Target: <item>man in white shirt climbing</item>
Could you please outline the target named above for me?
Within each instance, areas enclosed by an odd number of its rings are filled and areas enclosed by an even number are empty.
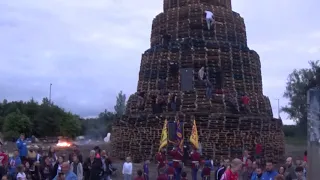
[[[209,11],[205,11],[206,15],[206,20],[208,29],[209,31],[214,22],[214,16],[213,12]]]

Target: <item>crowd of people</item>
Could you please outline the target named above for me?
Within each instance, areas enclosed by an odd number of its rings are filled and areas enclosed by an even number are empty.
[[[231,161],[229,159],[225,159],[220,162],[216,163],[208,157],[203,160],[198,150],[195,147],[190,154],[189,159],[191,163],[190,171],[191,171],[192,180],[197,180],[199,175],[200,174],[202,180],[306,180],[307,157],[307,153],[306,151],[302,160],[298,160],[294,163],[292,157],[288,157],[283,165],[275,164],[271,161],[267,159],[262,165],[262,160],[256,153],[254,156],[250,156],[247,150],[244,151],[241,159],[236,158]],[[182,155],[177,151],[178,147],[174,147],[170,152],[166,153],[165,149],[163,149],[158,153],[156,158],[158,162],[158,172],[159,176],[157,180],[186,180],[187,175],[185,166],[186,162]],[[172,157],[172,161],[167,161],[167,154]],[[144,173],[147,174],[148,170]],[[144,179],[148,180],[150,179],[146,178]],[[198,171],[201,171],[199,174]]]
[[[187,180],[189,172],[193,180],[197,180],[199,175],[204,180],[306,180],[307,151],[303,159],[294,161],[292,157],[288,157],[283,165],[275,164],[271,161],[265,161],[262,165],[261,160],[257,154],[251,157],[246,149],[243,153],[243,156],[239,159],[232,159],[234,160],[225,159],[220,162],[216,163],[209,157],[203,158],[201,150],[194,148],[191,151],[186,160],[185,154],[181,154],[177,145],[168,153],[164,147],[160,152],[156,154],[156,158],[158,177],[149,175],[149,169],[150,159],[145,159],[142,169],[138,169],[136,173],[133,172],[133,165],[130,157],[127,157],[122,167],[123,180]],[[78,149],[74,148],[70,154],[58,155],[53,147],[50,147],[48,151],[44,151],[31,145],[28,149],[23,133],[16,143],[17,148],[9,156],[0,145],[0,176],[2,180],[12,179],[13,180],[111,180],[111,176],[117,169],[113,167],[111,160],[106,151],[101,149],[97,146],[90,150],[89,157],[84,158]],[[167,158],[171,156],[172,160]]]
[[[110,176],[116,169],[112,167],[111,161],[106,152],[107,151],[102,150],[97,146],[92,149],[88,158],[84,159],[79,150],[75,147],[70,154],[58,155],[53,146],[47,151],[33,145],[28,148],[24,134],[21,134],[20,138],[16,142],[17,148],[11,153],[6,153],[2,146],[2,142],[0,145],[0,178],[3,180],[75,180],[110,180]]]

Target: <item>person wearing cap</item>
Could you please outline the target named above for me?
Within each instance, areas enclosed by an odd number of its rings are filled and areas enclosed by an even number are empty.
[[[199,168],[200,162],[201,162],[200,153],[198,152],[196,147],[193,147],[193,149],[191,153],[190,152],[190,157],[192,165],[191,168],[192,180],[197,180],[197,176]]]

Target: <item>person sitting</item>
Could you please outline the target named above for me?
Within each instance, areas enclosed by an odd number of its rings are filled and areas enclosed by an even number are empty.
[[[205,10],[206,17],[206,21],[208,29],[209,31],[211,28],[211,27],[214,23],[214,16],[213,12],[207,10],[206,12]]]

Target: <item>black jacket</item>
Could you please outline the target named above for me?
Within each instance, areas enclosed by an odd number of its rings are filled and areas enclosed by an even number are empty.
[[[103,169],[102,162],[101,158],[94,158],[93,162],[92,160],[91,162],[90,158],[86,158],[88,159],[85,161],[83,166],[84,176],[85,179],[83,180],[98,180],[100,179],[102,174],[103,174]]]

